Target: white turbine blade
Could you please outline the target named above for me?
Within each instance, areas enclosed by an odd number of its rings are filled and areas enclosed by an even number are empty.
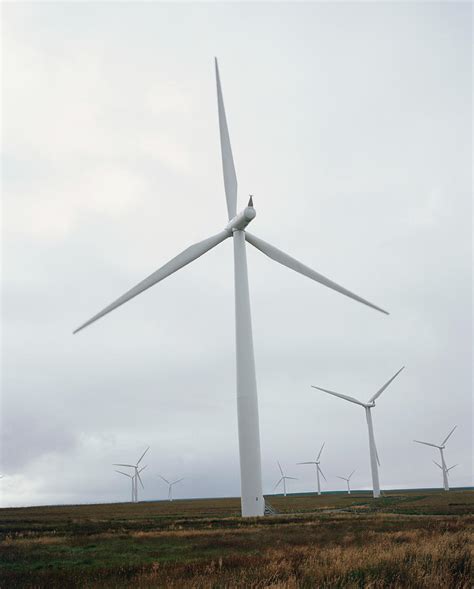
[[[286,478],[284,479],[291,480],[298,480],[298,479],[294,477],[287,476],[283,478]]]
[[[215,68],[217,89],[218,109],[221,150],[222,158],[224,181],[225,190],[229,220],[233,218],[236,214],[237,196],[237,181],[232,152],[224,105],[217,59],[215,57]]]
[[[441,446],[444,446],[447,441],[452,434],[455,430],[457,427],[457,425],[454,426],[454,427],[443,441],[441,444]]]
[[[434,444],[422,441],[417,440],[413,440],[414,442],[430,446],[434,447],[439,449],[439,446]]]
[[[143,466],[142,468],[140,468],[138,472],[140,473],[147,468],[148,465]]]
[[[316,462],[312,461],[308,462],[301,462],[296,464],[298,465],[302,465],[313,464],[317,464]]]
[[[192,245],[186,249],[138,284],[79,327],[72,333],[76,333],[88,326],[149,288],[188,264],[195,260],[230,236],[230,232],[223,231],[202,241]]]
[[[327,393],[333,395],[362,406],[365,406],[362,402],[350,396],[339,393],[332,391],[313,385],[311,385],[313,389],[314,388]]]
[[[135,468],[135,465],[127,464],[114,463],[113,465],[118,466],[123,466],[133,468]]]
[[[457,464],[454,465],[447,469],[447,473],[448,472],[457,466],[459,465]]]
[[[343,480],[347,481],[348,479],[344,477],[336,475],[336,477],[341,479],[342,480]]]
[[[147,447],[147,449],[145,450],[136,464],[137,467],[138,465],[141,461],[147,452],[150,448],[151,447]]]
[[[380,467],[380,462],[379,458],[378,451],[375,441],[375,439],[373,440],[374,442],[374,446],[376,458],[378,464]]]
[[[433,459],[433,463],[438,466],[442,471],[443,469],[443,467],[438,463],[434,460]]]
[[[303,275],[361,303],[388,315],[388,312],[362,298],[318,273],[280,250],[250,233],[245,233],[246,240],[263,253],[275,261]]]
[[[125,476],[129,478],[134,478],[129,474],[125,473],[121,471],[116,470],[114,471]]]
[[[170,484],[172,485],[176,484],[182,481],[183,479],[184,481],[184,478],[180,478],[180,479],[174,481]]]
[[[283,476],[282,479],[281,477],[275,485],[273,489],[273,491],[276,490],[276,489],[283,480]]]
[[[137,471],[136,476],[138,477],[138,481],[139,480],[142,487],[144,490],[144,486],[141,478],[140,475],[139,471]]]
[[[316,461],[318,461],[322,453],[325,443],[326,442],[324,442],[316,459]]]
[[[321,474],[325,481],[327,481],[327,480],[322,470],[318,464],[317,467],[319,471],[320,475]]]
[[[353,470],[349,476],[347,480],[351,480],[350,479],[355,472],[355,470]]]
[[[284,474],[281,466],[278,460],[277,463],[279,467],[279,469],[281,473],[282,477],[284,477]]]
[[[158,475],[161,479],[169,485],[170,484],[169,481],[162,476],[160,475]]]
[[[391,383],[400,373],[405,367],[403,366],[399,371],[382,386],[369,400],[368,403],[371,403],[375,401]]]

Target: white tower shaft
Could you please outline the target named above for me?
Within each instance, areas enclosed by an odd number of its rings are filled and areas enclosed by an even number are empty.
[[[317,463],[317,469],[316,467],[317,473],[317,485],[318,495],[321,495],[320,480],[319,466]]]
[[[241,483],[241,497],[242,517],[263,516],[265,506],[262,491],[261,462],[259,424],[257,388],[253,343],[245,239],[245,232],[237,229],[233,232],[234,254],[236,337],[237,398]]]
[[[443,479],[444,490],[449,492],[449,484],[448,480],[447,467],[445,462],[443,449],[444,448],[440,447],[441,463],[442,467]]]
[[[376,449],[375,442],[372,419],[370,407],[365,407],[368,430],[369,443],[370,455],[371,469],[373,485],[373,498],[380,498],[380,487],[379,478]]]

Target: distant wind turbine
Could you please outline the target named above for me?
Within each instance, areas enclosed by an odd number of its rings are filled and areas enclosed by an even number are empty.
[[[312,387],[364,407],[367,421],[369,442],[370,458],[372,475],[373,489],[373,494],[374,498],[380,497],[380,488],[378,466],[380,463],[376,446],[375,441],[371,412],[371,410],[375,405],[376,400],[398,375],[405,368],[403,367],[391,378],[365,403],[364,403],[353,397],[332,391],[316,386],[312,385]]]
[[[445,491],[449,491],[448,472],[457,465],[447,468],[444,456],[444,451],[446,443],[457,427],[456,424],[439,446],[437,444],[416,440],[414,442],[434,447],[439,449],[441,458],[441,465],[435,462],[435,464],[441,468],[443,476],[443,485]]]
[[[273,260],[315,281],[363,304],[387,314],[384,310],[332,281],[246,230],[247,225],[256,217],[252,195],[246,208],[237,214],[237,181],[224,105],[217,59],[215,65],[219,126],[224,183],[228,215],[228,222],[222,231],[187,248],[80,326],[73,333],[78,332],[198,258],[228,238],[232,237],[234,248],[234,270],[236,337],[237,405],[241,484],[241,507],[243,516],[264,516],[265,505],[262,490],[261,459],[257,391],[249,292],[246,251],[246,241]],[[185,215],[193,216],[193,210],[186,210]]]
[[[299,465],[306,465],[310,464],[312,465],[316,465],[317,481],[318,496],[319,495],[321,495],[320,477],[320,473],[326,482],[326,478],[322,471],[320,467],[320,457],[322,453],[325,444],[324,442],[315,461],[304,462],[296,463]]]
[[[158,475],[168,486],[168,499],[169,501],[173,501],[172,489],[174,485],[185,479],[181,478],[172,482],[169,481],[162,476]]]
[[[143,453],[135,465],[131,464],[117,463],[112,464],[115,466],[119,466],[126,467],[134,469],[133,481],[132,485],[134,490],[133,493],[133,497],[132,501],[137,502],[138,500],[138,480],[140,483],[143,489],[144,487],[142,480],[140,476],[140,473],[145,467],[139,470],[138,466],[143,458],[150,448],[151,447],[147,447],[147,449]]]
[[[286,480],[297,480],[297,478],[293,477],[285,476],[282,468],[278,460],[277,462],[281,475],[281,477],[275,485],[273,491],[275,491],[278,486],[282,483],[283,483],[283,488],[285,498],[287,494],[286,485]]]
[[[131,475],[127,473],[125,473],[122,471],[116,470],[114,471],[125,476],[131,479],[131,502],[135,502],[138,500],[135,495],[135,487],[136,475]],[[139,469],[138,473],[140,473],[147,467],[145,466],[140,469]],[[143,483],[142,486],[143,488]]]
[[[350,480],[355,471],[355,470],[347,477],[338,476],[336,477],[346,481],[347,482],[347,486],[348,494],[351,494],[350,484]]]

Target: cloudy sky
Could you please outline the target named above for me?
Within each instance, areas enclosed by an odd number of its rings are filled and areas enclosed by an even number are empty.
[[[227,221],[220,157],[213,60],[218,55],[239,187],[239,206],[253,193],[257,215],[251,231],[391,313],[388,318],[274,263],[251,247],[248,255],[260,412],[264,493],[270,493],[278,477],[277,458],[295,480],[291,491],[313,490],[314,471],[295,462],[313,459],[324,440],[325,489],[342,489],[345,483],[335,477],[356,469],[352,486],[365,489],[371,485],[365,417],[362,408],[309,388],[313,384],[367,399],[404,364],[406,368],[379,400],[373,416],[384,488],[439,486],[436,450],[412,443],[414,437],[438,443],[457,424],[446,451],[453,486],[472,485],[471,136],[471,7],[468,3],[300,4],[3,3],[2,146],[3,168],[2,283],[3,331],[2,376],[0,493],[2,506],[128,500],[128,482],[113,472],[112,462],[134,462],[149,444],[143,499],[164,498],[167,491],[157,476],[186,477],[175,496],[192,497],[240,494],[236,413],[232,244],[230,240],[75,337],[73,329],[187,246],[221,230]]]

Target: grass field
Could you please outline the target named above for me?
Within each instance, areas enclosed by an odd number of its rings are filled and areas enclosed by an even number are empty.
[[[50,588],[87,587],[270,587],[274,588],[319,587],[378,587],[438,589],[472,588],[474,584],[472,565],[474,549],[474,491],[419,491],[387,492],[383,498],[374,501],[368,493],[287,496],[270,497],[270,503],[280,514],[276,516],[242,520],[239,516],[239,499],[189,500],[132,504],[114,504],[0,509],[0,587],[46,587]]]

